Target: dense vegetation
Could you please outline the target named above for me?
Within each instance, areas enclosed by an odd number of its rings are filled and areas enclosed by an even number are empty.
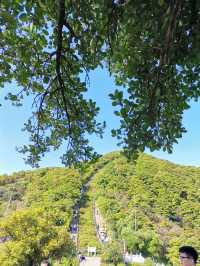
[[[125,245],[129,252],[137,253],[141,252],[144,256],[149,258],[146,263],[151,265],[153,261],[169,263],[174,265],[178,265],[178,247],[183,244],[190,244],[200,250],[200,168],[176,165],[164,160],[160,160],[145,154],[141,154],[136,162],[129,161],[118,152],[105,155],[88,165],[82,165],[80,171],[73,169],[53,168],[41,169],[34,171],[16,173],[11,176],[0,176],[1,237],[9,236],[10,240],[1,244],[0,255],[0,264],[6,266],[30,265],[39,263],[45,258],[51,258],[52,264],[57,265],[67,264],[66,260],[74,261],[75,248],[70,238],[69,227],[72,216],[74,205],[80,202],[79,248],[83,250],[90,246],[96,246],[106,262],[112,261],[116,264],[120,262],[120,256]],[[99,244],[96,236],[93,219],[93,210],[94,202],[101,212],[107,225],[109,237],[112,242],[105,246]],[[89,187],[85,194],[81,196],[81,190],[85,186]]]
[[[90,193],[89,194],[85,199],[86,201],[84,205],[80,210],[80,216],[79,235],[79,248],[83,253],[87,252],[87,248],[88,246],[92,247],[96,246],[99,252],[100,248],[100,244],[98,241],[96,233],[96,230],[93,218],[93,201],[91,196]]]
[[[171,262],[175,266],[178,262],[178,256],[177,251],[180,244],[191,244],[200,249],[200,230],[199,226],[200,218],[200,193],[199,189],[200,175],[200,169],[192,167],[185,167],[173,164],[163,160],[159,160],[142,153],[135,164],[128,162],[126,158],[116,153],[114,160],[110,160],[108,164],[97,173],[94,180],[95,196],[97,203],[107,220],[113,240],[126,244],[127,248],[130,252],[141,252],[145,256],[149,256],[158,261]]]
[[[53,260],[59,260],[65,257],[73,257],[75,248],[70,238],[69,232],[69,224],[72,217],[73,207],[80,198],[82,183],[81,178],[79,173],[73,169],[51,168],[53,169],[43,169],[31,172],[16,174],[10,177],[5,176],[1,178],[2,191],[1,204],[2,208],[1,228],[0,232],[2,237],[9,236],[11,240],[4,243],[0,250],[0,264],[5,266],[14,265],[34,265],[41,262],[45,258],[50,258]]]

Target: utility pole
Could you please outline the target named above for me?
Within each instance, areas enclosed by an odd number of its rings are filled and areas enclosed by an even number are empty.
[[[137,231],[137,212],[136,207],[138,206],[136,206],[135,193],[133,199],[134,197],[134,231]]]
[[[125,259],[126,255],[126,246],[125,239],[123,239],[123,257],[124,265],[127,265],[125,264],[126,262],[126,257]]]
[[[134,230],[137,231],[137,216],[135,215],[137,215],[136,211],[136,207],[135,206],[134,213]]]
[[[126,249],[126,243],[124,239],[123,240],[123,251],[125,255]]]

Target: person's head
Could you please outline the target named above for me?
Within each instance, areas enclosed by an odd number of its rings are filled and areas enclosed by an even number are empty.
[[[198,252],[191,246],[183,246],[179,248],[179,253],[181,265],[186,266],[192,266],[196,265],[198,258]]]

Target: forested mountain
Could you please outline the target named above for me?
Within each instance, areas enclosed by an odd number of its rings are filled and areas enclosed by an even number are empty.
[[[156,260],[166,261],[168,260],[175,265],[178,261],[178,257],[177,253],[179,245],[184,244],[191,244],[200,249],[200,230],[199,226],[200,222],[200,168],[182,166],[170,163],[166,161],[157,159],[142,153],[135,164],[128,162],[125,158],[116,153],[116,158],[110,162],[95,175],[94,187],[96,200],[99,206],[107,220],[114,238],[120,240],[124,240],[129,251],[140,252],[147,256],[151,256]]]
[[[93,207],[95,202],[104,218],[110,239],[114,245],[125,246],[129,252],[140,252],[146,257],[151,257],[154,261],[174,264],[178,264],[178,246],[185,244],[191,244],[200,251],[200,168],[181,166],[143,154],[140,155],[136,162],[128,161],[120,152],[114,152],[106,155],[87,165],[82,165],[81,169],[51,168],[41,169],[33,171],[15,173],[11,176],[4,175],[0,177],[0,202],[1,228],[0,232],[2,239],[7,236],[8,240],[0,244],[0,264],[5,266],[24,265],[38,265],[45,258],[50,258],[53,265],[65,265],[67,260],[75,263],[75,246],[70,238],[69,229],[75,205],[80,202],[79,248],[87,248],[87,245],[96,245],[103,253],[103,247],[99,244],[95,234],[95,229],[93,219]],[[88,186],[83,198],[83,189]]]

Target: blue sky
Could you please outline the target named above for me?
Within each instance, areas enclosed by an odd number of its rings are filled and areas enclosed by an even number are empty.
[[[28,135],[21,130],[25,121],[31,115],[31,99],[27,98],[24,103],[23,107],[13,107],[8,101],[4,101],[3,99],[8,89],[17,90],[16,85],[10,84],[0,91],[0,103],[2,103],[2,107],[0,107],[0,174],[23,170],[32,169],[23,162],[23,155],[16,151],[16,147],[28,143]],[[94,136],[90,138],[91,144],[95,147],[96,151],[102,154],[119,149],[116,139],[112,138],[110,132],[112,128],[117,128],[119,124],[118,118],[114,116],[112,106],[108,94],[114,90],[115,86],[113,80],[105,70],[98,69],[90,74],[90,86],[88,96],[97,102],[97,104],[101,109],[99,117],[100,121],[106,120],[107,128],[103,139],[99,139]],[[174,149],[173,154],[170,154],[158,151],[151,154],[157,157],[162,158],[177,163],[187,165],[200,166],[200,155],[199,157],[200,149],[200,125],[199,121],[200,107],[200,103],[192,103],[190,109],[185,112],[183,121],[185,126],[188,131],[179,142],[178,144],[174,145]],[[40,164],[41,167],[52,166],[63,166],[60,162],[59,158],[62,153],[62,149],[60,152],[52,152],[46,155],[42,162]]]

